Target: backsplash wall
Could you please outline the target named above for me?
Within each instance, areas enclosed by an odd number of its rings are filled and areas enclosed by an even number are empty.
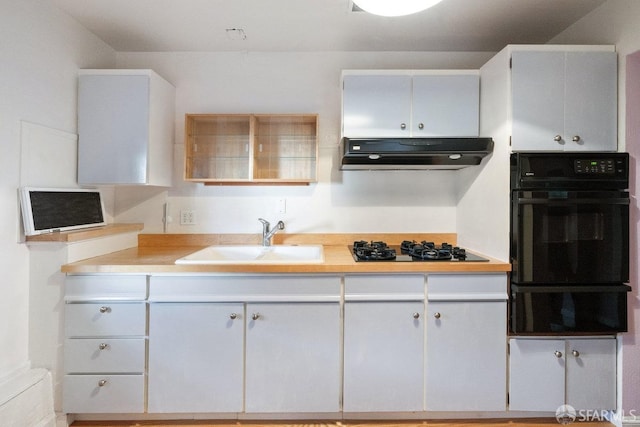
[[[339,142],[341,127],[341,97],[340,78],[342,69],[479,69],[494,53],[386,52],[338,52],[306,53],[262,52],[224,53],[117,53],[118,68],[151,68],[176,86],[176,128],[173,187],[165,192],[144,189],[146,201],[140,203],[139,191],[134,198],[129,190],[117,190],[115,214],[117,221],[144,221],[146,233],[163,231],[162,212],[164,203],[168,202],[173,222],[168,224],[167,231],[172,233],[211,232],[255,233],[261,230],[257,217],[285,221],[288,232],[455,232],[458,195],[458,173],[454,171],[360,171],[340,172]],[[307,186],[206,186],[182,181],[185,113],[319,113],[320,154],[318,183]],[[184,209],[195,211],[197,224],[186,226],[179,225],[179,213]],[[280,213],[280,199],[285,199],[286,213]]]

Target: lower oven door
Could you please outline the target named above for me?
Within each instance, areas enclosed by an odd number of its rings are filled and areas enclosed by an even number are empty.
[[[511,332],[515,334],[583,334],[627,332],[627,293],[631,290],[630,286],[622,284],[616,285],[579,285],[575,286],[555,285],[551,286],[539,285],[525,285],[511,284]]]
[[[629,281],[629,194],[623,191],[512,191],[511,241],[512,282],[522,284],[561,283],[565,284],[624,283]]]

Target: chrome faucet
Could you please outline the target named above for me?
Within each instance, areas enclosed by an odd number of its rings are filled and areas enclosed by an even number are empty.
[[[262,223],[263,228],[262,235],[262,245],[266,247],[267,246],[271,246],[271,240],[272,236],[280,230],[282,230],[286,227],[283,221],[278,221],[274,229],[270,229],[270,223],[262,218],[257,219]]]

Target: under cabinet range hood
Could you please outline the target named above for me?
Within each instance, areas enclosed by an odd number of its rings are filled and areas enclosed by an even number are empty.
[[[492,153],[494,144],[492,138],[453,138],[449,137],[411,138],[352,138],[344,137],[341,142],[343,147],[341,170],[411,170],[434,169],[459,169],[471,166],[479,165],[484,157]]]

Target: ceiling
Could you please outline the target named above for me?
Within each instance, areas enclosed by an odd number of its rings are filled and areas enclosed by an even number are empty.
[[[433,7],[414,15],[394,18],[374,16],[364,12],[353,12],[350,0],[47,0],[63,10],[119,52],[238,51],[498,51],[508,44],[544,44],[607,0],[445,0]]]

